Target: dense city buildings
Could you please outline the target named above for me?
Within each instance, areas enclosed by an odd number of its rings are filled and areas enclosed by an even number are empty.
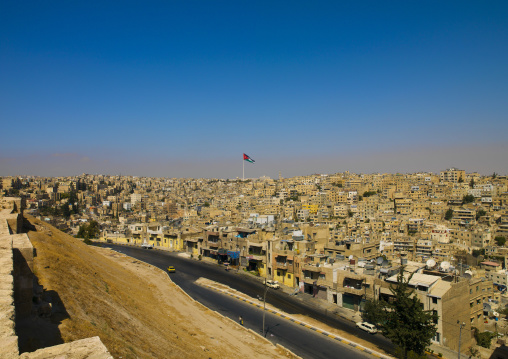
[[[504,245],[508,234],[508,179],[504,176],[485,176],[452,168],[439,173],[389,174],[354,174],[350,172],[271,179],[266,177],[246,180],[159,178],[95,175],[53,178],[29,177],[7,177],[2,180],[4,196],[20,196],[26,203],[26,212],[51,223],[65,232],[76,235],[85,222],[99,222],[101,241],[122,243],[189,253],[192,258],[230,265],[276,281],[283,285],[355,311],[361,310],[367,300],[389,299],[393,296],[389,286],[397,283],[397,274],[402,266],[410,277],[409,282],[426,309],[438,315],[437,332],[432,342],[458,350],[456,321],[465,323],[462,350],[472,346],[474,329],[483,331],[485,321],[499,306],[508,282],[505,262],[508,252]]]

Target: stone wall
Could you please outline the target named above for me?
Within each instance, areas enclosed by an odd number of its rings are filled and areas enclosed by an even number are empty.
[[[19,354],[18,339],[15,330],[15,318],[23,318],[31,315],[33,293],[33,270],[34,250],[27,234],[22,233],[23,223],[23,202],[18,198],[0,198],[0,359],[46,359],[59,357],[68,359],[81,358],[112,359],[112,357],[98,337],[89,338],[38,350],[32,353]]]

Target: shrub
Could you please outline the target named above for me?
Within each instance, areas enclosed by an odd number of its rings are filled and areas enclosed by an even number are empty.
[[[495,338],[495,334],[491,332],[486,331],[482,333],[481,333],[477,330],[476,330],[474,335],[478,345],[490,349],[491,341],[494,336]]]

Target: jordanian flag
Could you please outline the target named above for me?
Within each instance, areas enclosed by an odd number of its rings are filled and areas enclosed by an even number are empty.
[[[254,160],[249,156],[247,154],[243,153],[243,159],[248,162],[253,163],[256,161]]]

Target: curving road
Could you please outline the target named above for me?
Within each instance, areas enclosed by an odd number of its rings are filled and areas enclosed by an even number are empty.
[[[162,251],[141,249],[136,247],[108,244],[103,245],[165,270],[170,264],[176,268],[176,272],[169,274],[172,280],[193,298],[208,307],[234,320],[238,320],[239,315],[243,317],[245,326],[260,333],[262,332],[262,311],[251,305],[201,286],[194,283],[198,278],[203,277],[224,284],[253,298],[264,295],[264,286],[262,282],[252,276],[233,270],[226,272],[222,266],[205,262],[192,260],[179,256],[175,253]],[[278,316],[267,313],[266,317],[267,339],[284,346],[305,358],[327,358],[340,356],[345,358],[372,357],[349,346],[300,326]],[[379,334],[371,335],[357,328],[351,321],[345,320],[333,314],[329,315],[322,309],[315,305],[301,301],[280,291],[269,290],[266,297],[266,302],[289,314],[302,314],[325,323],[334,328],[345,331],[370,342],[388,352],[393,353],[393,346],[391,342]]]

